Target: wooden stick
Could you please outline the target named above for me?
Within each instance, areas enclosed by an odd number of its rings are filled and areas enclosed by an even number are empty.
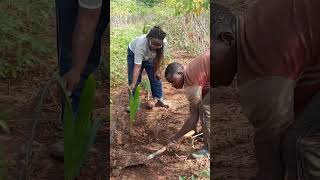
[[[156,156],[161,154],[167,150],[167,146],[165,146],[163,147],[157,151],[151,154],[147,157],[147,160],[151,160],[152,159]],[[192,130],[190,131],[183,136],[184,137],[192,137],[193,134],[194,136],[195,132],[196,131]]]
[[[156,156],[161,154],[167,150],[167,146],[162,147],[160,150],[159,150],[154,153],[150,154],[147,158],[147,160],[151,160],[152,159]]]
[[[184,138],[191,137],[196,133],[194,132],[196,131],[192,130],[190,131],[183,136]]]

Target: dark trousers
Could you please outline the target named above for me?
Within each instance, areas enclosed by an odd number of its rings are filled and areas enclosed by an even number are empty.
[[[285,163],[286,171],[286,175],[288,180],[320,180],[320,92],[318,92],[312,99],[304,111],[298,115],[295,122],[288,130],[283,141],[283,160]]]
[[[57,36],[57,42],[58,58],[59,72],[61,76],[62,76],[70,70],[72,65],[72,41],[74,28],[76,24],[76,20],[78,12],[78,0],[56,0],[56,14]],[[101,56],[101,42],[102,36],[107,27],[109,20],[108,13],[109,9],[109,5],[107,1],[103,1],[99,23],[97,27],[93,46],[92,48],[85,68],[81,74],[81,78],[79,83],[75,89],[72,93],[72,105],[74,114],[77,114],[79,106],[80,95],[85,81],[90,74],[94,73],[96,69],[99,64]],[[62,100],[63,107],[64,101]],[[63,119],[63,117],[60,118]]]
[[[315,95],[309,103],[303,113],[294,116],[293,109],[293,102],[295,82],[285,78],[273,76],[274,77],[267,77],[255,80],[241,86],[239,90],[243,112],[251,122],[255,128],[255,137],[254,141],[258,170],[257,180],[284,180],[285,176],[289,180],[316,180],[320,179],[320,138],[319,127],[320,113],[319,109],[320,105],[320,94]]]
[[[153,63],[149,61],[143,61],[141,67],[138,79],[136,86],[141,82],[141,75],[144,69],[146,70],[150,84],[153,98],[158,99],[158,100],[162,98],[163,97],[162,84],[161,80],[157,80],[154,76],[153,69]],[[133,77],[134,61],[134,53],[128,48],[127,64],[128,66],[128,80],[129,86],[132,82]]]

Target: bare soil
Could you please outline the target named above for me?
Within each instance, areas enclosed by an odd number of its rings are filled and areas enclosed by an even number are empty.
[[[111,89],[111,99],[115,99],[111,107],[111,124],[116,122],[116,128],[113,141],[111,148],[111,159],[110,163],[112,168],[111,179],[177,179],[181,176],[191,176],[199,173],[203,170],[209,167],[209,160],[205,158],[198,160],[190,158],[191,153],[199,149],[203,146],[203,140],[200,138],[194,142],[190,137],[182,140],[176,148],[165,152],[154,159],[145,163],[134,165],[143,161],[147,156],[163,147],[167,143],[169,138],[173,136],[182,126],[188,116],[189,110],[188,102],[182,90],[176,90],[172,87],[164,80],[163,83],[163,89],[166,102],[170,105],[169,109],[158,107],[148,110],[144,106],[146,101],[144,93],[140,95],[142,104],[134,124],[133,128],[130,129],[129,114],[124,110],[128,103],[128,97],[125,86]],[[176,52],[173,57],[179,62],[186,63],[194,58],[186,55],[185,52]]]
[[[129,130],[129,117],[124,111],[128,98],[126,93],[121,92],[121,88],[111,90],[112,97],[116,97],[117,101],[113,105],[111,111],[112,115],[112,119],[118,123],[113,144],[111,148],[111,166],[112,170],[111,179],[178,179],[178,177],[183,175],[190,176],[209,166],[208,160],[195,160],[190,158],[190,154],[201,147],[203,144],[200,140],[194,144],[190,139],[184,139],[176,149],[170,152],[166,152],[156,159],[147,163],[136,166],[127,166],[133,163],[139,161],[160,148],[165,144],[167,139],[173,135],[181,126],[188,115],[188,104],[182,92],[175,90],[168,84],[164,83],[163,87],[166,100],[171,104],[170,109],[157,108],[151,111],[143,108],[139,114],[133,129]],[[247,180],[256,175],[256,163],[253,144],[253,134],[254,130],[246,117],[242,114],[236,84],[235,82],[231,86],[227,87],[218,88],[213,91],[212,114],[212,124],[211,129],[212,133],[211,168],[211,179],[222,180]],[[247,9],[255,3],[255,0],[229,0],[225,1],[216,1],[228,7],[237,15],[244,15]],[[177,52],[174,58],[179,62],[188,63],[193,57],[186,57],[186,54]]]
[[[24,160],[26,149],[26,144],[31,136],[32,126],[34,119],[35,108],[38,101],[36,97],[38,92],[49,79],[51,75],[46,69],[38,69],[37,72],[31,72],[18,79],[12,80],[1,80],[0,85],[0,107],[1,111],[11,109],[13,110],[7,122],[10,128],[10,133],[6,134],[0,131],[0,141],[4,148],[6,165],[8,180],[17,180],[19,175],[24,164]],[[35,131],[36,135],[33,142],[33,149],[30,163],[27,167],[27,174],[26,178],[32,180],[51,180],[63,179],[64,175],[63,162],[55,159],[50,156],[49,150],[48,146],[63,138],[63,131],[57,127],[61,126],[59,122],[60,110],[59,99],[51,88],[51,93],[46,99],[42,109],[41,118]],[[108,171],[106,163],[109,158],[107,153],[109,136],[109,123],[106,121],[107,117],[107,108],[103,99],[106,99],[105,87],[99,86],[96,95],[96,104],[94,116],[100,116],[105,119],[104,124],[98,133],[94,147],[94,150],[90,152],[82,168],[78,179],[84,180],[93,179],[105,179]],[[58,62],[53,59],[48,62],[54,64]]]

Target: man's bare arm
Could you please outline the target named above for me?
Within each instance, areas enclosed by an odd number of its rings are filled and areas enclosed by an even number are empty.
[[[100,12],[100,8],[94,9],[90,9],[79,7],[79,14],[78,14],[76,26],[74,31],[72,48],[73,46],[72,57],[73,61],[72,62],[72,67],[76,69],[78,72],[82,72],[84,68],[86,63],[93,44],[97,25],[99,20]]]
[[[69,91],[73,91],[73,90],[80,80],[80,76],[86,64],[91,50],[93,45],[96,29],[99,20],[100,14],[100,9],[102,8],[89,9],[79,6],[78,16],[76,22],[73,35],[72,48],[72,66],[71,70],[64,75],[64,81],[65,79],[66,86]]]
[[[171,139],[172,142],[176,142],[180,140],[184,135],[190,131],[195,129],[199,119],[199,104],[197,103],[193,103],[195,104],[190,105],[190,115],[182,127]]]
[[[190,103],[190,115],[182,127],[174,136],[174,137],[170,140],[174,142],[177,141],[183,136],[190,131],[195,129],[199,119],[199,106],[201,99],[201,87],[199,86],[194,86],[186,89],[186,95]]]

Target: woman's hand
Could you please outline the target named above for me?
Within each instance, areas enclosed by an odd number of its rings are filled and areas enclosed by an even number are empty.
[[[156,72],[158,73],[154,73],[154,78],[157,80],[161,80],[161,76],[160,73]]]
[[[129,96],[132,95],[133,90],[135,86],[132,84],[127,86]]]

